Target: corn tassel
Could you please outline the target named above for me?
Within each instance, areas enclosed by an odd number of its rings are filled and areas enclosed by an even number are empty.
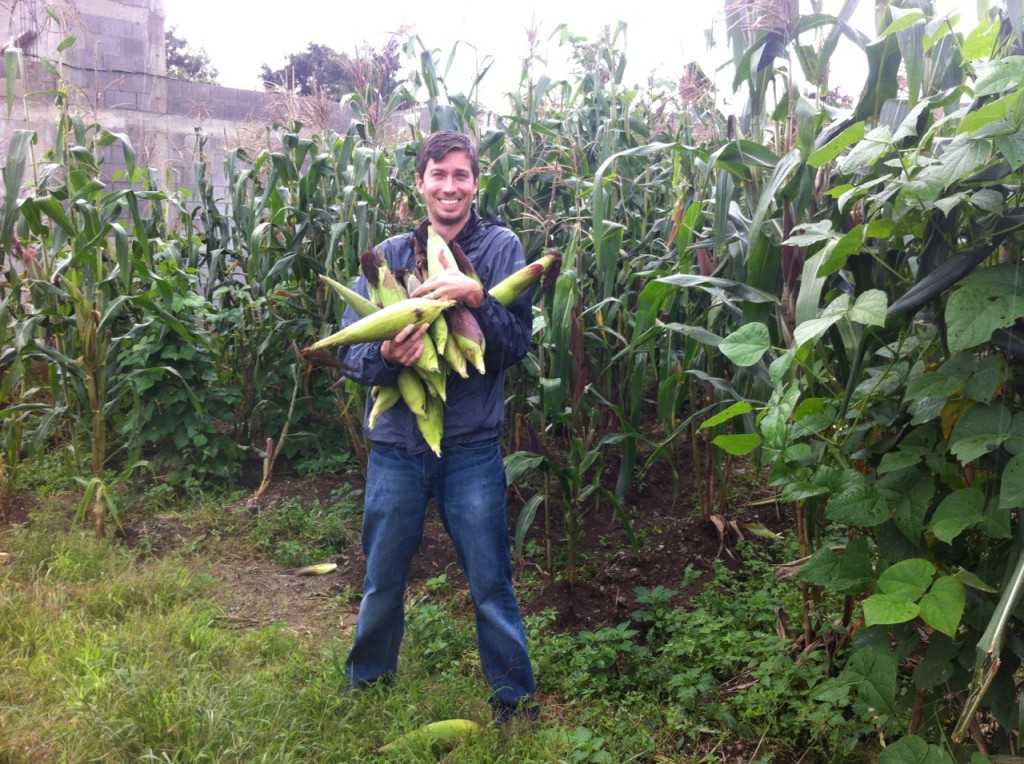
[[[393,339],[402,329],[411,324],[417,327],[432,323],[445,310],[456,304],[454,300],[434,300],[427,298],[410,298],[381,309],[320,340],[307,348],[313,351],[335,346],[387,340]]]
[[[402,397],[401,392],[397,385],[388,385],[381,387],[374,387],[375,392],[371,391],[374,399],[374,403],[369,414],[368,426],[371,430],[375,427],[379,416],[395,405]]]
[[[504,279],[489,290],[489,294],[503,305],[507,307],[541,279],[548,283],[556,276],[561,267],[562,257],[559,252],[550,252],[534,262],[527,265]]]
[[[446,314],[450,321],[449,330],[469,364],[482,374],[486,373],[486,368],[484,362],[485,338],[475,317],[463,303],[458,303]]]
[[[423,383],[417,373],[408,367],[404,367],[399,373],[397,384],[402,398],[411,411],[419,418],[427,416],[427,394]]]
[[[441,456],[441,441],[443,437],[444,419],[444,405],[438,397],[426,397],[426,415],[416,417],[418,427],[426,442],[433,452],[439,457]]]

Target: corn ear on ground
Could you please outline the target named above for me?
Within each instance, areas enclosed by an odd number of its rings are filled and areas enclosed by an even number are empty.
[[[332,562],[330,563],[322,563],[309,565],[289,570],[288,572],[294,575],[303,576],[325,575],[337,569],[339,564]]]
[[[451,719],[447,720],[429,723],[401,736],[393,741],[381,747],[378,752],[386,753],[403,747],[418,746],[441,747],[451,748],[466,736],[477,734],[483,731],[483,727],[475,722],[463,719]]]

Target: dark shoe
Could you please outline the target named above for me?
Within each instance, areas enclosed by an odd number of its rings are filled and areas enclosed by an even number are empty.
[[[534,698],[526,698],[514,705],[498,702],[491,702],[492,717],[495,723],[500,726],[509,724],[515,721],[533,721],[539,717],[540,705]]]

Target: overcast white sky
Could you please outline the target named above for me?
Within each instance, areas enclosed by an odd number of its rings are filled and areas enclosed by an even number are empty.
[[[470,72],[476,71],[476,57],[494,56],[494,64],[485,79],[485,98],[517,91],[522,61],[528,50],[527,29],[537,26],[541,48],[553,75],[564,74],[565,49],[549,38],[563,22],[572,33],[596,41],[602,28],[623,20],[627,25],[625,52],[627,60],[626,85],[644,83],[652,71],[667,79],[677,80],[687,62],[698,59],[711,77],[715,68],[729,59],[721,0],[623,0],[613,3],[600,0],[522,0],[488,5],[397,0],[382,2],[291,0],[272,6],[215,0],[163,0],[167,29],[173,27],[195,48],[205,48],[224,86],[258,89],[261,64],[280,69],[289,54],[304,50],[310,42],[326,45],[337,51],[350,53],[363,43],[380,47],[391,33],[405,27],[419,35],[424,44],[446,56],[460,43],[457,56],[467,74],[464,80],[454,76],[448,87],[465,92],[470,87]],[[863,77],[863,56],[846,46],[842,58],[833,61],[833,78],[856,84],[844,89],[855,96]],[[861,0],[853,25],[873,37],[872,0]],[[939,8],[958,11],[973,22],[976,0],[939,0]],[[711,28],[718,45],[708,52],[704,30]],[[826,12],[838,12],[842,0],[825,0]]]

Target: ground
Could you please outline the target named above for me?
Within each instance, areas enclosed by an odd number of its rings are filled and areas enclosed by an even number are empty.
[[[709,519],[692,507],[693,486],[683,485],[673,492],[670,469],[657,467],[630,493],[627,504],[637,546],[631,545],[621,523],[607,506],[591,508],[586,516],[578,581],[571,588],[564,578],[564,559],[556,564],[556,577],[550,578],[537,554],[516,559],[517,577],[532,570],[530,586],[520,588],[523,613],[554,611],[554,628],[575,633],[619,624],[634,610],[636,587],[664,587],[678,590],[677,601],[681,606],[708,578],[715,557],[732,566],[737,560],[733,550],[739,533],[755,541],[748,529],[755,523],[778,532],[788,525],[786,513],[762,490],[753,490],[735,501],[728,517]],[[292,498],[326,502],[342,481],[361,486],[362,475],[355,469],[341,476],[303,477],[279,473],[257,503],[247,499],[235,503],[215,525],[184,523],[176,514],[160,514],[137,521],[127,529],[127,540],[146,544],[157,553],[191,543],[216,549],[213,573],[220,585],[226,620],[243,628],[279,622],[298,632],[309,634],[354,628],[365,560],[356,542],[337,554],[338,569],[325,576],[296,576],[275,563],[258,557],[241,539],[255,512]],[[424,596],[427,582],[443,574],[454,591],[465,591],[465,580],[436,513],[430,509],[424,537],[410,574],[410,597]],[[514,488],[509,493],[509,526],[512,534],[526,493]],[[539,515],[527,537],[527,547],[544,548],[543,522]],[[564,548],[559,517],[553,517],[555,549]],[[682,587],[687,566],[702,574]]]
[[[714,558],[733,565],[737,531],[756,541],[746,529],[757,523],[777,532],[788,526],[789,516],[764,491],[755,487],[733,500],[727,517],[707,518],[693,507],[694,486],[685,482],[692,470],[683,464],[676,474],[683,476],[675,489],[668,464],[656,465],[632,490],[626,502],[637,545],[631,545],[621,524],[607,505],[588,509],[581,543],[579,581],[571,588],[564,578],[564,559],[556,561],[554,579],[544,569],[544,560],[535,554],[515,559],[520,582],[531,571],[530,586],[519,587],[523,612],[554,611],[554,628],[576,633],[621,623],[633,611],[636,587],[664,587],[679,590],[676,600],[681,606],[707,579]],[[214,561],[212,572],[219,585],[225,620],[243,629],[278,623],[305,635],[354,628],[364,566],[362,551],[355,542],[337,554],[338,569],[325,576],[296,576],[277,564],[255,554],[245,535],[255,513],[289,499],[319,500],[324,504],[343,481],[361,487],[362,477],[359,469],[340,475],[298,477],[280,469],[258,503],[246,498],[228,507],[225,516],[196,519],[172,511],[128,519],[122,537],[126,543],[143,544],[156,555],[187,547],[203,548]],[[421,596],[427,582],[443,574],[454,591],[465,591],[465,582],[450,543],[435,512],[431,508],[421,546],[410,574],[410,596]],[[16,497],[6,502],[2,518],[8,522],[22,522],[32,506],[32,497]],[[534,489],[513,487],[509,493],[509,531],[513,533],[523,501]],[[527,537],[527,548],[544,548],[543,520],[539,515]],[[552,519],[555,549],[564,549],[561,521],[557,511]],[[703,574],[682,587],[687,566]],[[722,529],[731,519],[738,522]]]
[[[758,543],[751,530],[756,524],[780,533],[790,524],[787,512],[749,476],[740,482],[748,486],[731,499],[727,516],[706,517],[693,507],[694,485],[673,485],[672,470],[661,464],[637,482],[626,503],[637,543],[634,547],[608,505],[588,509],[581,546],[579,581],[571,588],[564,579],[564,557],[556,565],[556,577],[549,577],[537,552],[544,544],[542,517],[538,517],[526,539],[532,553],[514,560],[523,613],[554,612],[554,628],[574,633],[620,624],[634,611],[636,587],[662,586],[679,591],[674,600],[681,608],[709,579],[715,558],[731,567],[739,562],[735,550],[738,535]],[[362,473],[356,469],[342,475],[300,477],[280,469],[257,503],[248,496],[217,512],[166,511],[128,516],[118,541],[141,547],[157,557],[181,551],[180,560],[213,560],[201,569],[213,575],[223,625],[246,630],[277,624],[311,638],[343,634],[355,626],[364,567],[363,553],[355,540],[336,555],[337,569],[323,576],[301,576],[255,553],[248,531],[258,513],[289,500],[318,501],[325,506],[343,482],[362,488]],[[444,574],[451,593],[462,594],[467,616],[470,608],[464,577],[435,511],[431,508],[420,550],[414,560],[409,583],[409,597],[419,601],[432,596],[430,582]],[[35,503],[31,497],[15,497],[0,508],[0,521],[24,522]],[[512,534],[524,500],[536,489],[532,485],[509,489],[509,527]],[[736,741],[737,751],[719,751],[723,761],[749,761],[757,741]],[[552,533],[556,549],[564,548],[560,517],[554,516]],[[694,471],[686,465],[676,465],[684,479]]]

